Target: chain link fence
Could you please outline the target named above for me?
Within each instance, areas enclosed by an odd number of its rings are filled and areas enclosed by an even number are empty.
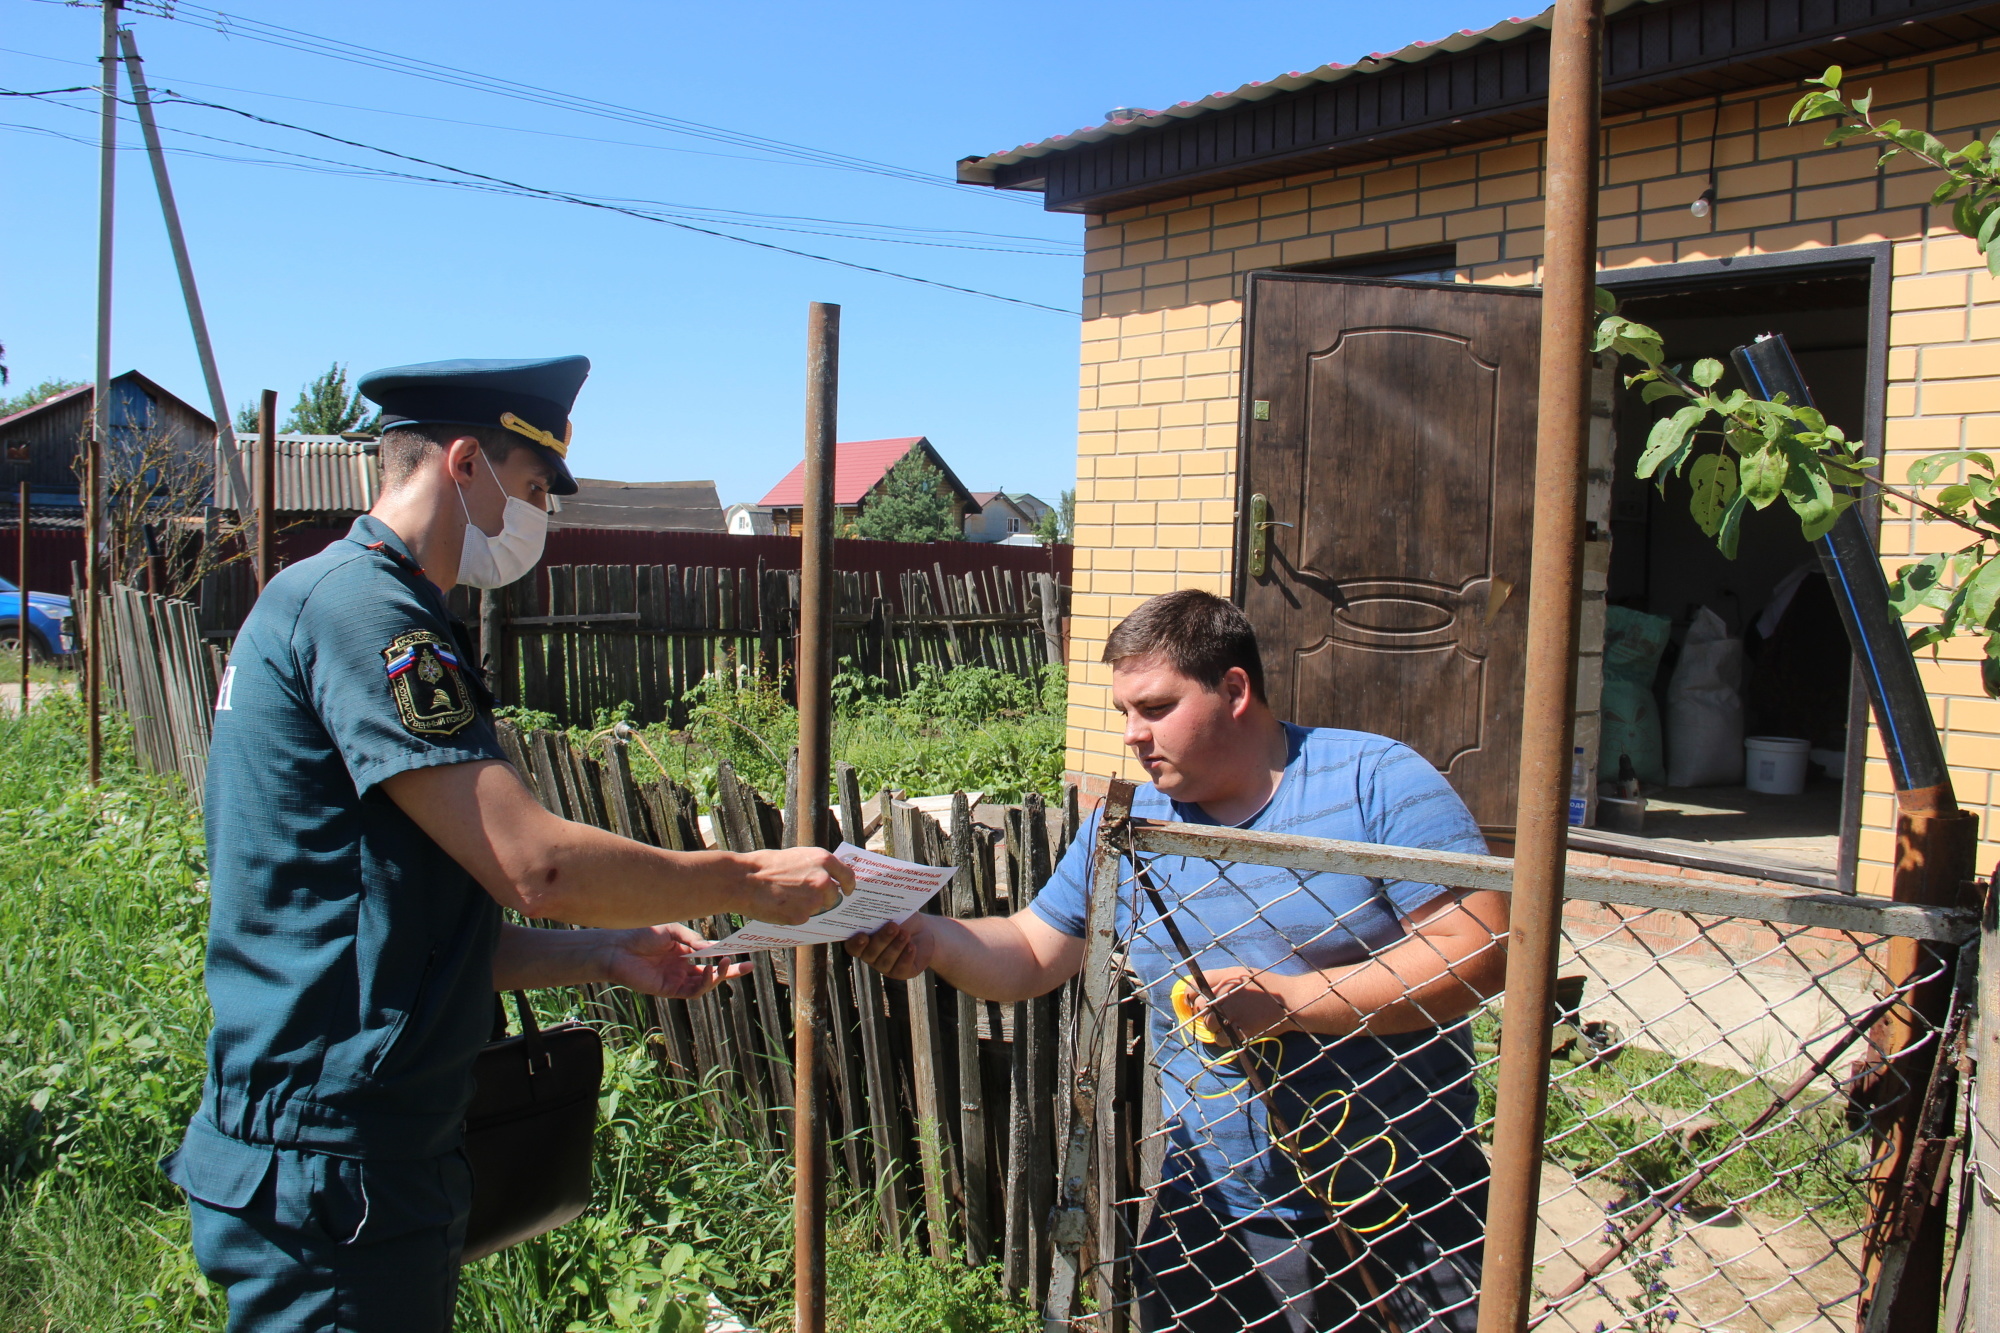
[[[1056,1238],[1063,1255],[1047,1314],[1101,1330],[1373,1330],[1408,1333],[1475,1329],[1502,996],[1495,981],[1511,861],[1120,818],[1108,810],[1095,855],[1088,958],[1070,1037],[1071,1100]],[[1939,1091],[1924,1075],[1959,1025],[1924,1021],[1940,985],[1950,991],[1970,914],[1806,892],[1773,892],[1616,871],[1572,871],[1567,889],[1557,1006],[1546,1022],[1552,1050],[1531,1327],[1574,1332],[1855,1329],[1860,1300],[1893,1243],[1870,1232],[1873,1196],[1902,1186],[1890,1129]],[[1271,1027],[1255,991],[1273,990],[1346,1037]],[[1456,890],[1415,908],[1408,936],[1396,919],[1426,883]],[[1343,996],[1390,996],[1360,1013]],[[1408,984],[1382,991],[1385,964]]]

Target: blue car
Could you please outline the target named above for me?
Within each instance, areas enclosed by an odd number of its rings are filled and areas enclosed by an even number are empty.
[[[33,661],[48,661],[70,655],[75,648],[76,638],[70,597],[30,591],[28,595],[30,650]],[[0,577],[0,661],[18,661],[19,648],[20,589],[13,582]]]

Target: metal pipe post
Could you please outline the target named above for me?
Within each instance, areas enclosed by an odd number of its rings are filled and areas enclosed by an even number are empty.
[[[30,629],[29,606],[30,503],[31,499],[30,483],[25,480],[19,483],[18,502],[19,525],[17,573],[22,717],[26,717],[29,706]]]
[[[117,117],[117,15],[123,0],[104,0],[102,11],[101,85],[97,329],[92,425],[86,462],[85,533],[85,595],[84,622],[86,642],[84,692],[87,716],[88,779],[93,786],[101,777],[101,736],[102,622],[100,607],[104,592],[102,484],[104,455],[110,427],[110,370]]]
[[[128,29],[119,34],[128,76],[157,191],[217,431],[218,465],[228,473],[235,496],[248,493],[243,467],[196,283],[173,191],[134,34]]]
[[[1558,0],[1551,37],[1542,331],[1527,664],[1517,812],[1517,839],[1490,1193],[1478,1325],[1479,1333],[1517,1333],[1525,1327],[1531,1293],[1550,1049],[1548,1036],[1561,922],[1573,732],[1592,361],[1589,352],[1594,306],[1597,147],[1604,0]]]
[[[258,589],[261,593],[274,574],[273,515],[275,504],[275,441],[277,398],[276,392],[268,389],[261,392],[260,402],[258,451],[255,472],[255,566]]]
[[[814,302],[809,308],[801,594],[795,681],[799,715],[799,737],[796,824],[798,846],[818,846],[826,823],[830,780],[834,497],[840,306]],[[825,968],[823,947],[800,947],[793,959],[795,1219],[795,1330],[799,1333],[822,1333],[825,1328],[825,1188],[823,1102],[817,1043],[822,1023],[820,1000]]]

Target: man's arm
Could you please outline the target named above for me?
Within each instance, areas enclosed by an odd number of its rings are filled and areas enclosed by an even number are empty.
[[[1084,940],[1060,932],[1026,907],[1011,916],[958,920],[921,912],[900,926],[892,922],[872,934],[858,934],[846,942],[846,951],[893,979],[908,979],[931,967],[955,988],[983,1000],[1013,1003],[1046,994],[1076,974],[1083,962]]]
[[[504,924],[494,960],[494,985],[497,992],[600,983],[623,985],[646,994],[688,999],[702,994],[726,978],[749,974],[750,962],[720,964],[694,961],[686,956],[707,942],[683,926],[668,924],[624,930],[589,929],[577,930],[541,929]]]
[[[772,923],[798,924],[836,904],[842,891],[853,887],[852,872],[822,849],[800,848],[753,852],[677,852],[651,847],[588,825],[567,821],[543,809],[508,763],[489,760],[410,769],[383,780],[382,790],[498,902],[527,916],[587,926],[625,928],[728,912]]]
[[[1420,1031],[1461,1017],[1504,988],[1508,899],[1502,892],[1481,891],[1441,894],[1403,918],[1407,938],[1358,965],[1293,975],[1239,968],[1214,969],[1206,975],[1221,998],[1220,1010],[1247,1038],[1292,1030],[1333,1036],[1361,1032],[1383,1035]],[[1207,1003],[1196,997],[1197,1015],[1205,1014]]]

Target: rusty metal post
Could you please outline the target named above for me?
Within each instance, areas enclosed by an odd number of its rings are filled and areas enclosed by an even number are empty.
[[[268,389],[261,392],[260,403],[258,449],[255,472],[255,570],[260,594],[274,574],[273,516],[275,507],[276,392]]]
[[[1517,840],[1490,1190],[1478,1324],[1479,1333],[1517,1333],[1525,1327],[1531,1293],[1550,1051],[1548,1035],[1561,922],[1573,732],[1588,442],[1596,233],[1596,174],[1604,0],[1559,0],[1551,32],[1543,310],[1526,681],[1517,812]]]
[[[30,702],[29,679],[30,655],[29,581],[30,527],[31,484],[25,480],[19,483],[18,504],[19,524],[17,572],[21,685],[21,711],[24,719],[27,714]]]
[[[1933,1184],[1923,1154],[1935,1156],[1941,1144],[1923,1140],[1922,1110],[1950,1003],[1957,951],[1896,937],[1888,941],[1888,984],[1904,994],[1906,1004],[1890,1011],[1870,1034],[1886,1065],[1875,1080],[1883,1095],[1897,1098],[1880,1123],[1870,1173],[1870,1219],[1864,1239],[1864,1297],[1858,1305],[1856,1327],[1861,1330],[1934,1329],[1942,1297],[1948,1209],[1922,1205],[1910,1186]],[[1977,870],[1978,817],[1958,809],[1948,775],[1942,786],[1900,793],[1893,901],[1952,907],[1979,906],[1970,889]],[[1887,1254],[1902,1249],[1898,1265],[1884,1265]]]
[[[95,786],[101,775],[102,602],[104,597],[103,524],[103,459],[111,425],[110,384],[114,218],[118,109],[118,13],[123,0],[105,0],[102,10],[99,213],[94,394],[86,463],[85,530],[85,600],[83,622],[86,644],[83,690],[87,716],[87,761],[89,782]]]
[[[799,719],[796,838],[799,846],[818,845],[827,820],[830,783],[834,495],[840,306],[815,302],[809,306],[804,495],[800,606],[795,680]],[[822,1090],[817,1045],[822,1023],[820,1007],[825,970],[825,945],[796,948],[793,961],[795,1222],[795,1333],[825,1333],[825,1160]]]

